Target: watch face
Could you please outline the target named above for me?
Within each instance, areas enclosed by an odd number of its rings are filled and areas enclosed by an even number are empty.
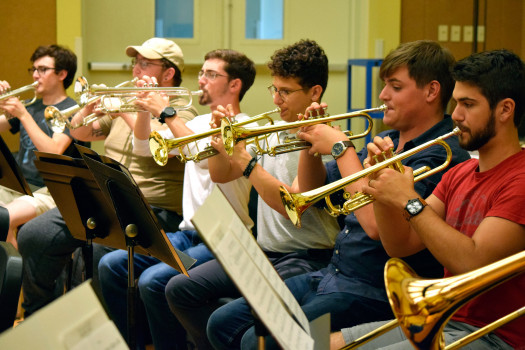
[[[335,143],[333,146],[332,151],[332,155],[335,156],[339,155],[344,149],[344,145],[343,145],[340,143]]]
[[[167,107],[162,111],[169,116],[171,116],[175,114],[175,109],[172,107]]]
[[[418,213],[423,207],[422,203],[418,200],[417,199],[412,201],[411,201],[407,204],[406,209],[409,213],[413,215]]]

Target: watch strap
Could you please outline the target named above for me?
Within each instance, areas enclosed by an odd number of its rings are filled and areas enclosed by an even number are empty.
[[[347,140],[345,141],[341,141],[346,148],[350,148],[350,147],[355,149],[355,146],[351,140]]]
[[[332,151],[331,153],[334,159],[337,159],[341,157],[346,151],[349,147],[355,148],[355,146],[352,141],[348,140],[344,140],[346,141],[339,141],[335,143],[332,147]],[[334,154],[334,147],[337,145],[343,145],[344,147],[344,148],[338,155]]]

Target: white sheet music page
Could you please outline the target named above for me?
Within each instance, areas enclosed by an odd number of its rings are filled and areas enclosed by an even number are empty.
[[[314,349],[314,340],[310,337],[309,323],[301,308],[260,248],[252,234],[244,225],[217,185],[205,202],[198,210],[192,220],[199,233],[232,280],[265,326],[283,348],[288,349]],[[189,274],[191,279],[191,268]]]

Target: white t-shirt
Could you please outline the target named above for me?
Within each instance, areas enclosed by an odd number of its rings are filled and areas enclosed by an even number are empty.
[[[185,164],[183,190],[183,220],[178,228],[181,230],[193,230],[195,229],[191,221],[196,211],[204,202],[213,189],[215,185],[218,185],[230,203],[241,219],[250,230],[253,226],[253,222],[248,213],[248,205],[251,187],[250,181],[243,177],[233,181],[223,184],[217,184],[213,182],[210,177],[208,165],[208,160],[204,159],[199,162],[190,161]],[[210,130],[211,113],[198,116],[184,124],[196,134],[199,134]],[[142,156],[147,155],[151,156],[148,140],[140,140],[134,137],[133,141],[134,149],[134,153]],[[202,150],[210,143],[210,137],[197,141],[198,148]],[[174,136],[169,129],[161,131],[160,135],[166,139],[173,139]],[[249,116],[243,114],[236,116],[236,120],[241,121]],[[169,153],[179,153],[178,148]]]

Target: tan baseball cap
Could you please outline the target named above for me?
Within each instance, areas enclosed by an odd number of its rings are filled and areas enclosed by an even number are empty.
[[[178,45],[172,41],[162,38],[151,38],[146,41],[140,46],[128,46],[126,49],[127,56],[132,57],[136,57],[138,53],[148,59],[160,59],[164,58],[168,60],[178,67],[181,72],[184,70],[184,60],[182,51]]]

